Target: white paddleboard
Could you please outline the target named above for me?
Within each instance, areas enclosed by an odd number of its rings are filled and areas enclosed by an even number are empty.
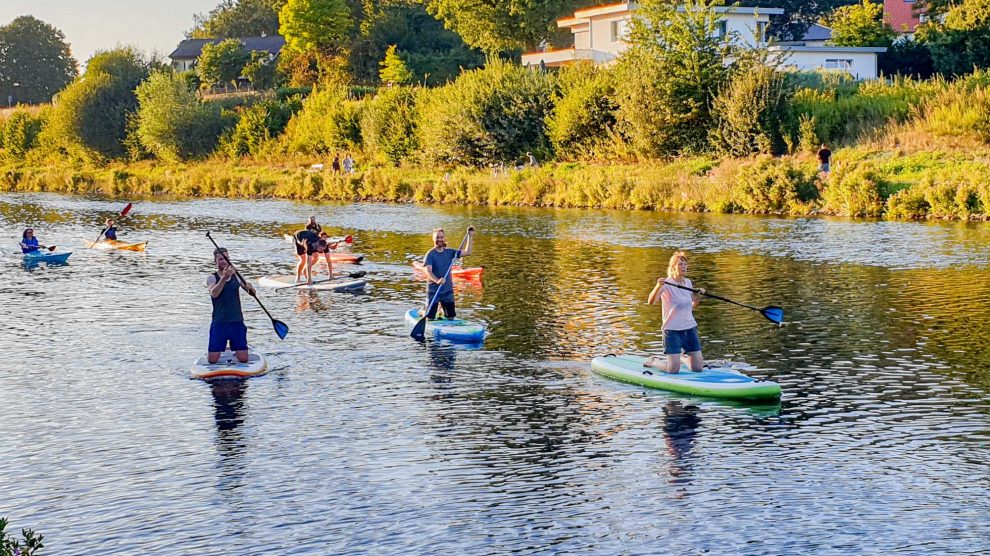
[[[353,292],[362,291],[365,287],[368,281],[360,279],[337,279],[331,280],[324,276],[314,278],[313,283],[309,284],[296,285],[295,276],[267,275],[258,279],[258,284],[263,287],[269,287],[280,289],[319,290],[326,291]]]
[[[191,377],[200,379],[244,378],[266,374],[268,367],[267,362],[264,356],[249,347],[249,356],[247,363],[241,363],[232,351],[224,351],[217,362],[213,364],[208,363],[208,354],[204,354],[195,361],[190,370]]]

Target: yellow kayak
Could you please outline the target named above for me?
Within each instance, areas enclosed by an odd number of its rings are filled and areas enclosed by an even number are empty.
[[[148,242],[132,243],[128,243],[115,240],[109,240],[106,239],[96,242],[85,241],[86,248],[92,248],[108,250],[145,251]]]

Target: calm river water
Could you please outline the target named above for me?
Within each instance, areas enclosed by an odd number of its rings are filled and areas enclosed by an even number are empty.
[[[696,554],[975,554],[990,552],[990,224],[904,223],[656,213],[363,204],[313,205],[257,200],[138,201],[123,225],[122,240],[151,240],[146,254],[88,251],[81,248],[125,202],[52,195],[0,195],[0,308],[0,516],[45,534],[47,554]],[[211,267],[210,229],[248,276],[289,272],[292,248],[280,236],[298,228],[312,213],[334,234],[353,233],[371,282],[365,295],[259,291],[271,312],[292,328],[282,342],[251,298],[243,299],[252,343],[268,354],[275,370],[261,378],[213,385],[188,379],[188,364],[205,350],[210,303],[204,284]],[[690,275],[699,287],[746,303],[785,306],[787,325],[777,329],[754,312],[707,299],[696,312],[707,356],[745,360],[784,388],[780,405],[750,406],[679,396],[617,383],[592,375],[588,362],[595,354],[660,350],[660,313],[644,301],[675,247],[691,251]],[[412,341],[401,315],[423,298],[424,283],[413,280],[409,261],[430,249],[429,229],[442,225],[455,246],[469,222],[479,229],[472,265],[486,265],[483,284],[458,288],[459,313],[487,323],[492,333],[480,351]],[[74,250],[68,266],[24,269],[14,246],[24,226],[35,225],[42,240]]]

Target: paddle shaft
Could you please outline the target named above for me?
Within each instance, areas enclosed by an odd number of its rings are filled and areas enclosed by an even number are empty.
[[[663,280],[663,284],[690,291],[711,298],[723,301],[742,307],[761,312],[763,311],[763,309],[744,304],[713,294],[703,292],[698,289],[692,288]]]
[[[443,284],[439,284],[437,290],[433,296],[430,303],[420,320],[414,326],[410,334],[414,338],[418,339],[424,336],[427,317],[438,300]],[[457,251],[460,252],[473,231],[473,227],[469,227],[467,234],[463,238]],[[452,260],[443,277],[444,282],[448,278],[454,265]],[[427,277],[433,273],[431,269],[424,268],[427,272]]]

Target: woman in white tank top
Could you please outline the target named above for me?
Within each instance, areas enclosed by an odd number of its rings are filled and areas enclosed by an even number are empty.
[[[683,251],[677,251],[671,256],[668,266],[666,278],[660,278],[648,297],[649,305],[655,305],[658,300],[661,302],[665,360],[658,356],[650,356],[643,366],[656,368],[669,373],[678,373],[681,367],[681,353],[686,353],[690,360],[691,371],[702,371],[704,365],[697,325],[693,315],[693,309],[699,302],[705,290],[699,288],[699,294],[675,286],[674,284],[689,288],[693,287],[691,281],[686,278],[687,258]]]

